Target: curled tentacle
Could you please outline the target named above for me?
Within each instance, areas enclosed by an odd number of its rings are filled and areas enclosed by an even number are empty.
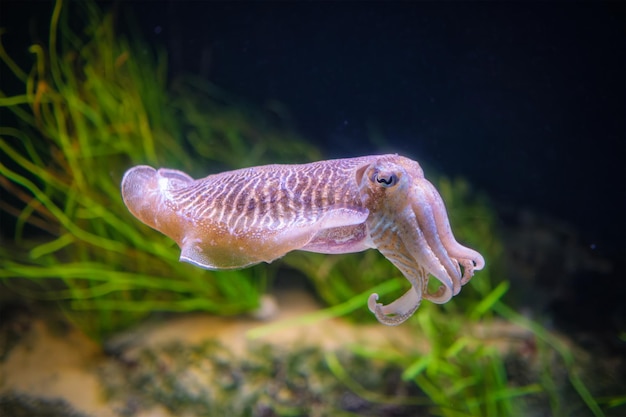
[[[473,263],[471,270],[480,270],[484,267],[485,263],[484,259],[481,254],[474,250],[459,244],[454,237],[451,228],[444,203],[441,197],[433,185],[429,181],[424,181],[423,188],[425,193],[429,193],[429,199],[434,217],[437,232],[446,249],[449,257],[458,261],[463,267],[466,259]],[[468,281],[462,282],[463,284]]]
[[[423,296],[423,298],[437,304],[443,304],[447,302],[452,298],[453,294],[453,287],[442,285],[436,292],[430,293],[426,292]]]
[[[461,279],[461,285],[465,285],[472,277],[475,270],[481,270],[484,265],[484,261],[480,256],[481,263],[477,264],[476,262],[469,259],[463,259],[459,261],[460,264],[463,268],[463,275]]]
[[[378,298],[378,294],[374,293],[369,296],[368,301],[368,308],[376,317],[379,322],[386,325],[393,326],[399,325],[412,316],[419,307],[421,302],[421,294],[413,287],[399,298],[387,305],[377,303]]]

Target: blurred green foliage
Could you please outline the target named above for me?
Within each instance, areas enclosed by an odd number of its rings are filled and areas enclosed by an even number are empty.
[[[171,90],[166,84],[166,56],[162,53],[154,55],[142,42],[115,35],[115,21],[90,2],[74,3],[71,9],[57,0],[51,21],[48,46],[35,44],[30,47],[35,63],[30,72],[22,69],[0,48],[3,78],[12,74],[23,87],[23,94],[8,96],[0,90],[0,107],[11,112],[15,117],[4,117],[0,132],[0,183],[4,196],[0,208],[16,217],[13,242],[2,246],[0,276],[7,287],[28,297],[61,301],[71,319],[97,338],[133,323],[148,312],[203,310],[218,314],[235,314],[255,309],[267,285],[269,268],[263,267],[237,271],[211,272],[178,262],[178,253],[171,240],[137,222],[124,206],[118,186],[125,169],[136,164],[172,167],[204,175],[211,171],[277,161],[303,161],[319,159],[318,151],[281,127],[279,120],[225,94],[207,82],[191,79],[179,80]],[[28,225],[41,230],[37,239],[27,239],[24,230]],[[70,22],[78,22],[85,27],[72,28]]]

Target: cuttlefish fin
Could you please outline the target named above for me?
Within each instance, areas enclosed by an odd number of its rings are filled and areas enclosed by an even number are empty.
[[[368,209],[339,207],[328,210],[316,219],[304,220],[285,225],[279,229],[255,230],[248,230],[244,232],[227,235],[214,236],[209,233],[203,233],[201,229],[195,229],[190,233],[186,233],[180,243],[181,251],[180,260],[208,269],[233,269],[244,268],[262,262],[269,263],[291,251],[303,248],[322,230],[347,226],[363,223],[369,214]]]
[[[252,253],[241,248],[237,250],[233,247],[222,245],[217,245],[209,246],[200,238],[193,236],[186,236],[181,245],[181,250],[180,261],[190,263],[199,267],[212,270],[225,269],[236,269],[248,267],[263,261]]]

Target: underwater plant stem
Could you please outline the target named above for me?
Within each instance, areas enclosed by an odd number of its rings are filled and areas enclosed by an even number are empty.
[[[9,68],[12,73],[21,81],[25,83],[28,76],[10,57],[6,52],[2,40],[2,35],[5,35],[6,30],[0,27],[0,60],[4,62]]]
[[[59,71],[57,48],[58,23],[63,4],[62,0],[56,0],[50,23],[49,40],[49,46],[50,72],[55,83],[59,86],[63,84]]]
[[[125,253],[127,249],[126,245],[120,242],[115,241],[97,236],[79,227],[67,217],[65,213],[51,201],[49,197],[38,188],[34,183],[22,176],[9,170],[7,167],[0,163],[0,172],[7,176],[11,180],[16,183],[21,185],[33,193],[34,197],[42,203],[59,221],[61,225],[80,239],[95,246],[103,249],[120,253]]]

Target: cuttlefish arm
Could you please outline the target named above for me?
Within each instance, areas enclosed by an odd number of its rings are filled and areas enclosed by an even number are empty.
[[[293,250],[302,250],[329,254],[356,252],[375,247],[398,268],[411,284],[411,289],[389,305],[377,304],[378,294],[371,294],[367,305],[380,322],[389,325],[401,324],[415,312],[424,298],[436,303],[446,303],[470,279],[474,271],[484,267],[484,260],[478,253],[457,243],[452,234],[443,202],[434,187],[425,179],[418,162],[396,155],[382,155],[324,161],[301,165],[267,165],[216,174],[197,180],[180,171],[139,166],[132,168],[125,173],[121,186],[123,199],[130,212],[147,225],[174,239],[181,249],[181,260],[208,269],[242,268],[261,262],[270,262]],[[428,293],[429,274],[435,277],[443,284],[435,293]]]
[[[484,260],[479,253],[461,245],[454,239],[443,202],[433,185],[424,178],[422,170],[416,162],[404,158],[394,161],[378,160],[357,174],[363,201],[370,211],[368,222],[371,237],[375,247],[401,271],[413,287],[400,298],[388,305],[377,304],[378,294],[372,294],[368,301],[368,307],[383,324],[396,325],[405,321],[419,307],[422,298],[438,303],[445,303],[460,291],[461,286],[468,282],[474,271],[484,268]],[[427,289],[430,274],[443,284],[435,293],[429,293]]]

